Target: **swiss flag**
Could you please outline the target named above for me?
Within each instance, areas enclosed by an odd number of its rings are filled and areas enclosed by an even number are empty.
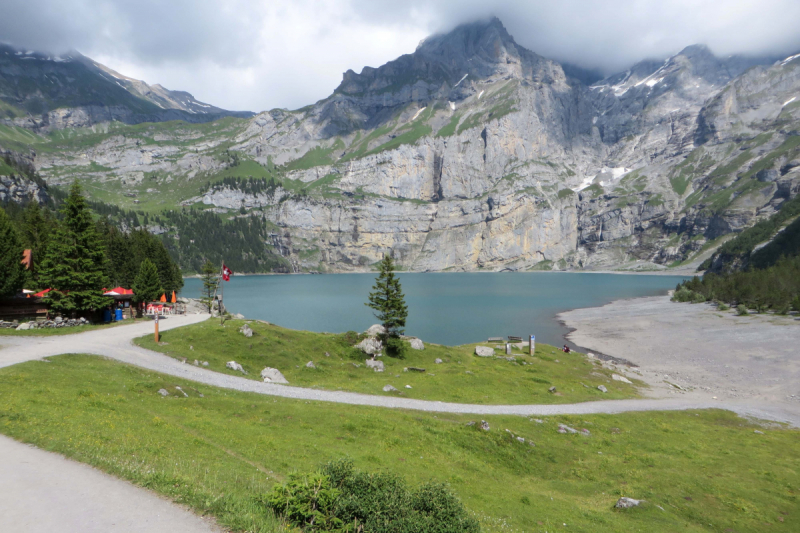
[[[223,264],[222,271],[222,276],[224,281],[230,281],[230,277],[233,273],[232,270]]]

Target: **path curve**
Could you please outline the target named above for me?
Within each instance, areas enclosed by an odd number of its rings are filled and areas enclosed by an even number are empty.
[[[68,532],[83,533],[150,533],[155,532],[186,533],[212,533],[221,531],[212,520],[205,519],[148,491],[88,466],[0,435],[0,531],[34,533]]]
[[[181,362],[168,356],[133,345],[132,340],[152,332],[152,322],[146,322],[71,335],[47,337],[0,337],[0,368],[23,362],[62,354],[77,353],[96,354],[139,367],[212,386],[287,398],[399,409],[483,415],[507,415],[540,416],[567,414],[613,414],[637,411],[657,411],[717,408],[729,410],[740,415],[787,423],[800,427],[800,415],[766,402],[748,401],[714,401],[688,398],[615,400],[553,405],[489,405],[453,403],[361,394],[350,392],[321,390],[266,383],[220,373]],[[162,331],[203,321],[209,318],[207,314],[176,316],[159,322]]]

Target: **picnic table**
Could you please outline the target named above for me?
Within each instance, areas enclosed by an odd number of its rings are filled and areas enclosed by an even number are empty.
[[[489,337],[487,342],[492,343],[501,343],[505,342],[503,337]]]
[[[508,341],[517,343],[522,342],[522,337],[516,336],[508,336]]]

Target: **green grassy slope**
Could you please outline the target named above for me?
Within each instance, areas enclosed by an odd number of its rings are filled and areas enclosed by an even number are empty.
[[[544,417],[541,423],[524,417],[488,416],[488,433],[466,424],[481,417],[438,414],[299,401],[211,388],[91,356],[72,355],[0,369],[0,432],[87,463],[162,494],[199,512],[216,517],[224,526],[235,531],[283,531],[256,499],[292,471],[307,471],[328,460],[349,456],[361,470],[399,472],[412,483],[431,480],[448,482],[488,532],[590,531],[596,533],[609,532],[794,531],[799,520],[797,482],[800,477],[800,436],[796,430],[760,427],[723,411]],[[641,507],[619,512],[612,505],[622,495],[647,500]],[[558,434],[558,423],[589,429],[590,436]],[[170,393],[166,399],[156,392],[163,387]]]
[[[408,349],[404,360],[382,356],[386,369],[382,374],[365,367],[366,355],[351,346],[345,336],[287,329],[254,321],[247,321],[255,334],[249,339],[238,331],[245,321],[233,320],[221,326],[217,320],[209,320],[202,323],[169,331],[162,335],[163,345],[156,345],[150,335],[134,341],[141,346],[192,362],[196,359],[209,362],[209,368],[215,371],[238,375],[243,374],[224,368],[227,361],[236,360],[248,371],[248,378],[260,380],[260,371],[267,366],[279,369],[292,385],[430,400],[491,404],[569,403],[605,399],[619,399],[639,396],[636,387],[611,380],[611,372],[583,355],[574,352],[567,354],[547,345],[537,344],[535,358],[527,355],[528,349],[514,351],[515,362],[494,358],[482,358],[474,355],[474,344],[455,347],[427,344],[423,351]],[[400,391],[396,393],[384,393],[381,388],[390,383]],[[404,371],[408,367],[424,368],[426,372]],[[607,387],[608,393],[603,393],[596,387],[601,384]],[[308,361],[313,361],[316,369],[306,368]],[[557,386],[556,394],[548,392],[551,386]],[[435,365],[437,357],[445,362]],[[501,348],[496,354],[504,355]]]

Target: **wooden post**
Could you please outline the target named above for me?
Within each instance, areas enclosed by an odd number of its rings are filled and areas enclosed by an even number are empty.
[[[221,325],[224,325],[223,305],[224,293],[224,261],[221,267],[221,274],[219,279],[220,289],[220,297],[218,305],[221,323]]]
[[[155,314],[154,323],[155,329],[154,336],[155,342],[158,343],[159,341],[159,318],[158,313]]]
[[[535,336],[530,334],[529,339],[529,354],[530,356],[534,356],[535,348]]]

